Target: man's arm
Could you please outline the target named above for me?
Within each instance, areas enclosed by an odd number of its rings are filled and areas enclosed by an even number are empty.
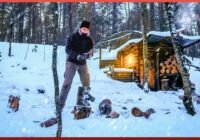
[[[86,55],[87,58],[91,58],[93,55],[94,51],[93,46],[93,42],[91,38],[90,41],[90,45],[89,43],[90,51],[86,53],[83,54]]]
[[[93,47],[89,52],[83,54],[86,55],[87,58],[91,58],[93,55],[94,51]]]
[[[73,40],[72,36],[73,35],[69,36],[65,50],[68,55],[69,56],[75,60],[76,58],[77,60],[77,56],[80,55],[72,49],[72,38]]]

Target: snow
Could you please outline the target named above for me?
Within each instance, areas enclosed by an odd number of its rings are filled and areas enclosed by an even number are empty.
[[[116,60],[117,56],[117,54],[115,50],[111,50],[109,53],[109,48],[105,49],[102,49],[102,56],[101,60]]]
[[[143,40],[140,38],[135,38],[137,39],[133,39],[129,40],[118,48],[114,50],[111,50],[109,53],[108,49],[102,49],[102,60],[116,60],[117,58],[117,53],[124,49],[127,45],[135,43],[138,43]]]
[[[114,68],[114,72],[133,72],[133,70],[132,69],[122,68]]]
[[[163,32],[157,31],[151,31],[147,33],[147,36],[154,35],[166,37],[171,36],[171,35],[170,31]],[[181,29],[176,30],[177,33],[182,31],[186,29],[185,28],[181,28]]]
[[[195,40],[200,40],[200,36],[189,36],[182,34],[180,34],[180,36],[186,39]]]
[[[143,90],[138,88],[136,84],[131,82],[125,83],[108,78],[104,72],[98,68],[99,60],[94,58],[98,57],[99,52],[97,52],[92,59],[88,61],[88,63],[91,75],[91,93],[96,99],[94,103],[90,103],[94,112],[89,118],[81,120],[74,120],[74,116],[71,112],[76,102],[78,86],[81,85],[78,74],[74,78],[73,83],[66,102],[66,105],[63,111],[63,137],[70,137],[146,137],[195,137],[200,136],[199,121],[200,123],[200,105],[194,102],[194,105],[197,113],[194,117],[187,114],[182,102],[178,97],[178,95],[183,95],[183,90],[163,92],[164,91],[154,92],[150,91],[149,94],[145,94]],[[0,136],[3,137],[46,137],[44,136],[55,137],[56,133],[57,125],[47,128],[41,128],[39,123],[55,115],[53,76],[51,68],[52,58],[52,46],[46,46],[45,62],[43,59],[43,45],[38,45],[37,52],[33,52],[31,51],[35,44],[31,44],[26,61],[24,58],[28,44],[20,44],[14,43],[12,53],[14,56],[9,58],[7,55],[8,51],[8,43],[1,42],[0,45],[0,51],[2,55],[0,58],[0,113],[1,111],[0,120],[1,124],[0,131]],[[109,119],[102,116],[98,115],[98,105],[104,98],[109,98],[112,102],[112,110],[120,113],[120,117],[116,119]],[[58,65],[59,87],[61,88],[64,78],[63,79],[66,57],[64,47],[60,46],[58,48]],[[20,102],[19,111],[8,113],[7,102],[10,94],[20,95]],[[130,114],[133,107],[137,107],[144,111],[149,108],[153,108],[157,113],[152,114],[148,120],[143,117],[134,117]],[[196,84],[196,92],[200,94],[200,72],[195,70],[193,67],[190,71],[192,82]],[[193,64],[200,67],[200,59],[194,59]],[[38,94],[37,89],[39,88],[45,89],[45,94]],[[22,70],[22,66],[26,66],[28,70]],[[124,106],[127,110],[122,109]],[[28,87],[29,91],[26,90]]]

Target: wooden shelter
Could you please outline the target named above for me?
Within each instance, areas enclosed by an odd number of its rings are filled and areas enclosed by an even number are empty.
[[[148,48],[149,60],[148,64],[149,68],[148,77],[148,81],[150,89],[154,90],[167,89],[163,86],[168,84],[170,88],[182,87],[182,80],[178,71],[178,65],[175,58],[173,46],[171,40],[170,32],[157,32],[153,31],[148,33]],[[143,45],[142,38],[134,38],[136,39],[131,39],[116,49],[110,51],[106,49],[100,49],[100,56],[99,67],[104,68],[108,67],[105,73],[113,79],[120,80],[120,81],[129,82],[133,81],[139,84],[143,83],[144,74],[143,55]],[[200,41],[200,36],[195,37],[191,37],[183,35],[184,34],[179,33],[179,43],[183,49],[192,45]]]

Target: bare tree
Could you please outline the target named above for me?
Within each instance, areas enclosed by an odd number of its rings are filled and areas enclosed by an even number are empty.
[[[144,77],[143,86],[144,92],[148,93],[149,92],[148,79],[148,54],[147,34],[148,30],[148,19],[147,21],[148,17],[147,4],[145,3],[141,3],[142,12],[141,13],[142,19],[142,23],[143,39],[143,52],[144,68]]]
[[[195,110],[193,106],[192,99],[192,94],[191,83],[189,79],[189,73],[183,62],[184,56],[181,49],[180,45],[178,41],[178,34],[177,34],[175,25],[174,21],[174,8],[175,6],[169,3],[165,3],[167,14],[168,16],[169,26],[171,34],[173,46],[177,61],[179,65],[179,69],[183,82],[184,96],[183,103],[187,111],[190,115],[195,115]]]
[[[54,44],[53,46],[52,63],[52,67],[54,82],[55,96],[56,112],[57,119],[58,125],[57,132],[56,136],[59,137],[61,137],[62,133],[62,118],[61,107],[59,101],[59,83],[57,71],[57,51],[58,45],[57,47],[58,31],[58,4],[56,3],[51,3],[51,6],[53,14],[53,20],[52,18],[54,26],[53,31],[54,35],[53,33],[53,40]]]
[[[76,10],[77,12],[77,3],[69,3],[68,7],[69,13],[69,33],[71,34],[73,32],[75,27],[76,27],[77,23]]]

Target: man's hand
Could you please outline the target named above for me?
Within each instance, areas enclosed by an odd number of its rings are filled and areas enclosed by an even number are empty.
[[[92,57],[94,52],[92,48],[89,52],[83,54],[87,57],[85,58],[91,58]]]
[[[77,60],[80,62],[86,60],[87,58],[87,57],[84,53],[83,55],[79,55],[77,56]]]
[[[92,57],[93,55],[93,50],[92,48],[89,52],[85,53],[81,54],[83,55],[78,55],[77,58],[78,61],[80,62]]]

